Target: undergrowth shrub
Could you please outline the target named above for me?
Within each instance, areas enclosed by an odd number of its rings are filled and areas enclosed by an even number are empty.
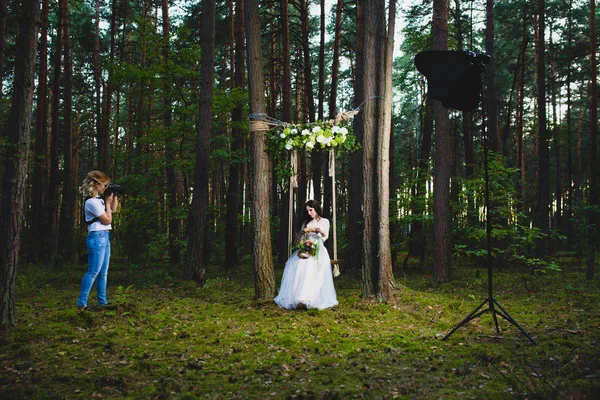
[[[520,267],[521,273],[543,273],[549,271],[561,271],[555,259],[550,258],[542,259],[534,257],[535,244],[540,241],[562,240],[566,238],[554,230],[546,234],[532,224],[531,218],[521,211],[522,207],[519,193],[519,170],[508,166],[504,157],[490,153],[488,176],[491,249],[491,254],[495,267]],[[458,201],[453,204],[454,213],[460,217],[455,219],[453,228],[454,254],[473,263],[485,263],[487,259],[487,222],[485,196],[486,187],[484,166],[480,164],[473,179],[459,181],[463,189],[458,196]],[[478,159],[484,159],[481,154]]]

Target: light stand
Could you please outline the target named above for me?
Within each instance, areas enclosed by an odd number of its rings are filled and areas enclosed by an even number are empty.
[[[491,313],[493,318],[497,334],[500,333],[497,316],[501,317],[516,327],[535,345],[538,345],[534,340],[511,316],[493,296],[492,262],[491,245],[491,222],[489,196],[489,178],[488,155],[488,140],[485,126],[483,129],[484,133],[484,151],[485,191],[486,225],[487,264],[488,274],[488,297],[484,300],[466,317],[455,326],[449,333],[444,336],[442,340],[445,340],[460,327],[472,320],[487,312]]]

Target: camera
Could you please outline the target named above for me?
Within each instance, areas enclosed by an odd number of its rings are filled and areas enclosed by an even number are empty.
[[[108,186],[103,193],[106,198],[112,194],[116,196],[120,196],[124,195],[126,190],[121,186],[111,182]]]

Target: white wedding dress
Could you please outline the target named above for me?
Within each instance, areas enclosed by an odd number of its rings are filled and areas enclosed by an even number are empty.
[[[325,217],[318,220],[314,219],[307,224],[306,228],[320,228],[321,234],[307,233],[307,238],[320,241],[317,254],[304,259],[297,255],[298,251],[294,252],[286,263],[281,282],[279,293],[274,300],[280,307],[288,309],[296,309],[300,303],[309,308],[326,309],[337,305],[338,303],[333,282],[333,277],[329,254],[323,242],[328,238],[330,223]]]

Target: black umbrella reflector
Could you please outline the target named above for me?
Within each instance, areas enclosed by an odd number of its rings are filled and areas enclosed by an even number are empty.
[[[415,64],[420,73],[426,77],[431,97],[442,102],[445,107],[465,111],[471,111],[477,108],[480,98],[482,86],[482,73],[484,69],[483,64],[489,63],[490,57],[486,55],[473,52],[455,51],[422,51],[415,56]]]

